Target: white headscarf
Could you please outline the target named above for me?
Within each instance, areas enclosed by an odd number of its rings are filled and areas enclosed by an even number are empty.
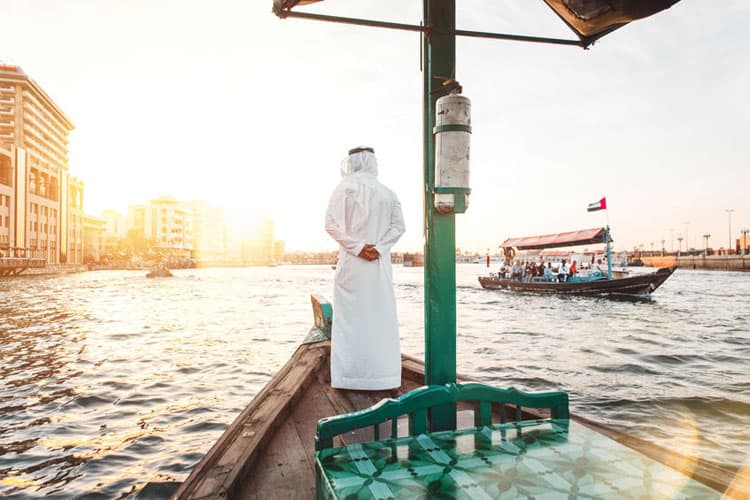
[[[370,175],[377,177],[378,174],[377,161],[374,153],[368,150],[362,150],[349,155],[341,162],[341,175],[344,177],[357,173]],[[364,149],[363,145],[355,149]]]

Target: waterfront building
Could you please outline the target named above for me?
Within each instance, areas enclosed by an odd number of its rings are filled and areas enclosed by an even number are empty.
[[[282,240],[275,240],[273,243],[273,256],[275,263],[279,263],[283,261],[285,250],[285,242]]]
[[[103,244],[102,252],[111,255],[113,255],[121,250],[126,239],[128,229],[126,216],[112,209],[107,209],[101,212],[100,218],[105,221],[102,246]]]
[[[219,208],[211,206],[205,201],[191,201],[186,204],[192,212],[193,220],[193,256],[204,263],[227,261],[228,256],[228,233],[223,211]]]
[[[107,221],[100,217],[86,215],[83,219],[83,250],[85,263],[99,263],[105,248],[104,241],[104,236],[106,229]]]
[[[243,262],[252,265],[266,265],[274,263],[274,240],[275,224],[272,219],[264,219],[261,223],[258,231],[251,235],[243,243],[242,252]]]
[[[68,136],[73,128],[71,121],[39,85],[17,66],[0,65],[0,251],[4,254],[21,252],[46,259],[48,264],[83,263],[83,182],[69,175]]]
[[[136,249],[140,247],[153,250],[169,256],[190,258],[193,250],[193,211],[188,205],[170,196],[162,196],[144,205],[131,205],[128,209],[128,238]]]

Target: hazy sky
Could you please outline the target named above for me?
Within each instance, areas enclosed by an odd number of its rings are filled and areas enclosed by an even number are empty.
[[[271,15],[271,0],[65,0],[1,0],[0,60],[20,65],[56,101],[77,127],[71,136],[71,173],[85,181],[85,210],[93,214],[167,194],[183,199],[205,199],[224,207],[249,225],[263,213],[276,217],[278,235],[291,248],[335,248],[323,230],[323,217],[329,194],[339,179],[339,162],[351,146],[365,143],[376,147],[382,181],[394,189],[402,200],[408,229],[397,250],[421,249],[421,82],[418,34],[280,18]],[[732,234],[750,225],[750,30],[750,2],[683,0],[668,10],[610,34],[587,51],[576,48],[459,38],[457,49],[457,77],[473,104],[472,195],[469,211],[457,219],[457,246],[483,251],[508,237],[595,227],[606,221],[602,213],[588,214],[585,205],[607,195],[613,232],[618,247],[667,242],[688,230],[691,247],[702,247],[701,234],[712,233],[712,247],[728,245],[728,218],[724,209],[733,207]],[[459,0],[457,10],[459,28],[564,37],[574,36],[541,0]],[[328,0],[305,10],[416,23],[421,20],[421,2],[414,0]]]

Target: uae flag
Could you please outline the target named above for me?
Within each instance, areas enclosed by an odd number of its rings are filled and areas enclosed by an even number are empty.
[[[604,197],[597,202],[590,203],[588,206],[587,211],[590,212],[596,211],[603,210],[607,209],[606,201],[606,197]]]

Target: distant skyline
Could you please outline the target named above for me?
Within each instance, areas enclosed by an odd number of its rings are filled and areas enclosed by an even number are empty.
[[[127,2],[2,0],[4,23],[0,36],[0,61],[19,65],[54,99],[76,126],[70,142],[71,173],[85,181],[85,210],[94,215],[109,207],[126,212],[129,204],[167,194],[182,199],[202,199],[223,207],[241,223],[271,215],[289,250],[336,248],[323,229],[323,217],[330,192],[338,181],[339,162],[352,144],[374,145],[380,164],[380,179],[396,191],[403,203],[407,232],[395,251],[421,250],[421,82],[418,34],[278,18],[270,13],[272,0]],[[750,225],[750,97],[750,34],[750,2],[735,0],[714,3],[683,0],[666,11],[613,32],[589,50],[459,38],[457,48],[457,77],[473,104],[472,195],[468,213],[457,218],[457,247],[484,252],[507,237],[566,231],[605,224],[604,213],[587,214],[586,205],[606,195],[617,248],[670,246],[687,229],[690,247],[702,248],[707,232],[714,248],[728,246],[728,209],[732,209],[732,239]],[[562,37],[574,36],[542,1],[457,2],[458,24],[460,28]],[[361,1],[327,0],[304,10],[412,23],[421,19],[421,2],[399,0]]]

